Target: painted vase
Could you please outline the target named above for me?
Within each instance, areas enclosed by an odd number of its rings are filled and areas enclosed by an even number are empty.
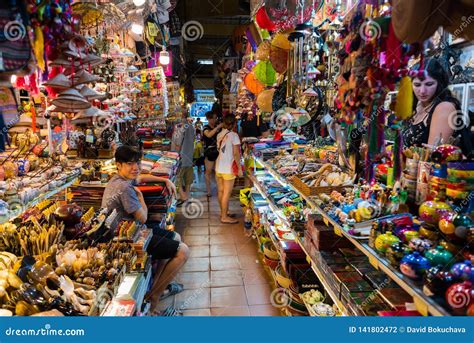
[[[425,273],[431,266],[429,260],[421,255],[419,252],[416,251],[411,254],[404,256],[401,261],[400,268],[401,272],[408,277],[414,279],[421,279]]]
[[[418,238],[419,236],[419,232],[411,227],[407,227],[398,231],[397,234],[398,238],[403,242],[408,242],[415,238]]]
[[[452,273],[443,270],[443,267],[439,266],[434,266],[429,269],[426,274],[424,278],[424,284],[423,291],[426,295],[431,296],[435,295],[440,296],[444,295],[447,289],[452,285],[456,278]]]
[[[425,257],[429,260],[432,265],[435,266],[439,265],[444,266],[448,265],[452,263],[453,255],[448,251],[441,246],[437,246],[437,247],[429,250],[425,253]]]
[[[375,241],[375,247],[379,252],[384,253],[386,252],[388,247],[389,247],[393,244],[400,242],[399,238],[392,234],[392,232],[387,232],[384,234],[382,234],[377,237]]]
[[[465,314],[465,311],[473,304],[474,300],[474,290],[473,285],[470,281],[465,281],[461,283],[457,283],[452,285],[447,289],[445,297],[448,304],[455,312],[461,314]]]
[[[457,263],[453,265],[451,269],[451,273],[457,278],[459,278],[474,283],[474,266],[473,266],[471,261],[467,260],[466,261]]]
[[[439,221],[442,214],[446,211],[451,210],[451,207],[447,203],[435,200],[431,201],[426,201],[420,205],[419,210],[419,218],[428,224],[433,225],[437,225]]]

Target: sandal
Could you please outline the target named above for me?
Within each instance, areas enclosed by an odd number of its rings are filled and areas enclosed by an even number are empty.
[[[185,202],[185,200],[181,200],[181,199],[177,201],[176,206],[177,207],[178,207],[182,206]]]
[[[184,289],[184,288],[183,284],[172,282],[167,287],[167,288],[161,296],[160,299],[160,301],[165,299],[176,294],[181,293]]]
[[[148,316],[182,316],[182,312],[178,309],[175,308],[171,305],[162,311],[150,311],[148,314]]]
[[[226,224],[237,224],[240,222],[237,220],[229,221],[225,221],[221,220],[221,223]]]
[[[237,214],[229,214],[227,215],[231,218],[237,218]]]

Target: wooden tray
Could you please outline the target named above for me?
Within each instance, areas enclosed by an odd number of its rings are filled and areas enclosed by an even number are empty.
[[[289,179],[293,186],[306,196],[314,196],[323,193],[329,194],[333,191],[341,191],[350,186],[325,186],[313,187],[309,186],[304,182],[297,176],[295,175]]]

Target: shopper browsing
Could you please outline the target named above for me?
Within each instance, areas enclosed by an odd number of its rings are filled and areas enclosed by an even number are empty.
[[[216,177],[218,192],[218,198],[221,211],[221,223],[235,224],[239,222],[233,218],[228,214],[229,201],[233,188],[236,176],[243,176],[241,164],[240,140],[238,134],[232,131],[236,122],[235,116],[229,115],[223,119],[223,130],[217,135],[217,144],[219,152],[219,155],[216,162]]]
[[[205,176],[207,192],[207,196],[211,198],[211,180],[212,172],[215,171],[215,162],[218,156],[217,141],[217,136],[220,131],[222,127],[222,124],[217,124],[217,115],[210,111],[206,113],[206,117],[209,123],[203,128],[203,139],[205,151],[204,153],[205,159]]]
[[[140,168],[142,153],[137,149],[130,146],[119,146],[115,153],[115,160],[117,167],[118,173],[112,177],[105,189],[102,201],[102,207],[107,208],[109,213],[116,209],[118,216],[118,221],[123,219],[128,220],[135,220],[142,224],[146,223],[148,215],[148,209],[145,203],[142,192],[137,188],[138,184],[144,182],[164,182],[171,193],[175,193],[176,190],[172,182],[166,179],[149,175],[140,175]],[[147,252],[152,258],[152,260],[167,260],[161,273],[156,273],[154,279],[152,287],[145,299],[151,303],[151,308],[152,314],[156,314],[156,308],[163,293],[181,268],[187,260],[189,255],[189,249],[184,243],[180,242],[180,238],[177,233],[157,228],[154,228],[152,239],[147,248]],[[174,293],[180,292],[183,289],[179,287],[172,292]]]
[[[182,136],[180,143],[175,149],[180,152],[180,168],[178,174],[178,185],[180,198],[177,205],[180,206],[189,199],[191,187],[194,180],[194,170],[193,172],[194,162],[193,158],[194,154],[194,147],[196,135],[195,130],[192,124],[192,118],[189,118],[186,113],[184,113],[182,123],[177,128]]]

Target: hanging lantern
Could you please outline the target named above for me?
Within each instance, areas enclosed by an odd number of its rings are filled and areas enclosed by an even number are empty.
[[[254,69],[255,77],[266,86],[272,86],[276,81],[276,72],[272,65],[269,61],[260,61],[255,67]]]
[[[275,35],[272,41],[272,45],[275,47],[286,50],[290,50],[291,48],[291,44],[289,40],[288,41],[288,36],[287,34],[279,33]]]
[[[288,50],[286,50],[273,46],[271,47],[270,56],[270,60],[273,67],[279,74],[281,74],[285,73],[287,69],[288,55]]]
[[[258,26],[262,29],[268,30],[273,32],[276,28],[275,24],[271,21],[265,9],[265,6],[263,6],[257,11],[256,15],[255,20]]]
[[[275,89],[271,88],[273,89],[268,89],[263,91],[258,95],[256,103],[261,112],[272,112],[272,101],[275,90]]]
[[[260,93],[264,89],[264,85],[259,81],[255,78],[254,72],[251,72],[246,75],[244,79],[244,83],[247,89],[247,90],[256,95]]]
[[[271,48],[271,42],[267,40],[264,40],[258,47],[256,53],[256,59],[259,60],[264,61],[269,59],[270,58]]]

